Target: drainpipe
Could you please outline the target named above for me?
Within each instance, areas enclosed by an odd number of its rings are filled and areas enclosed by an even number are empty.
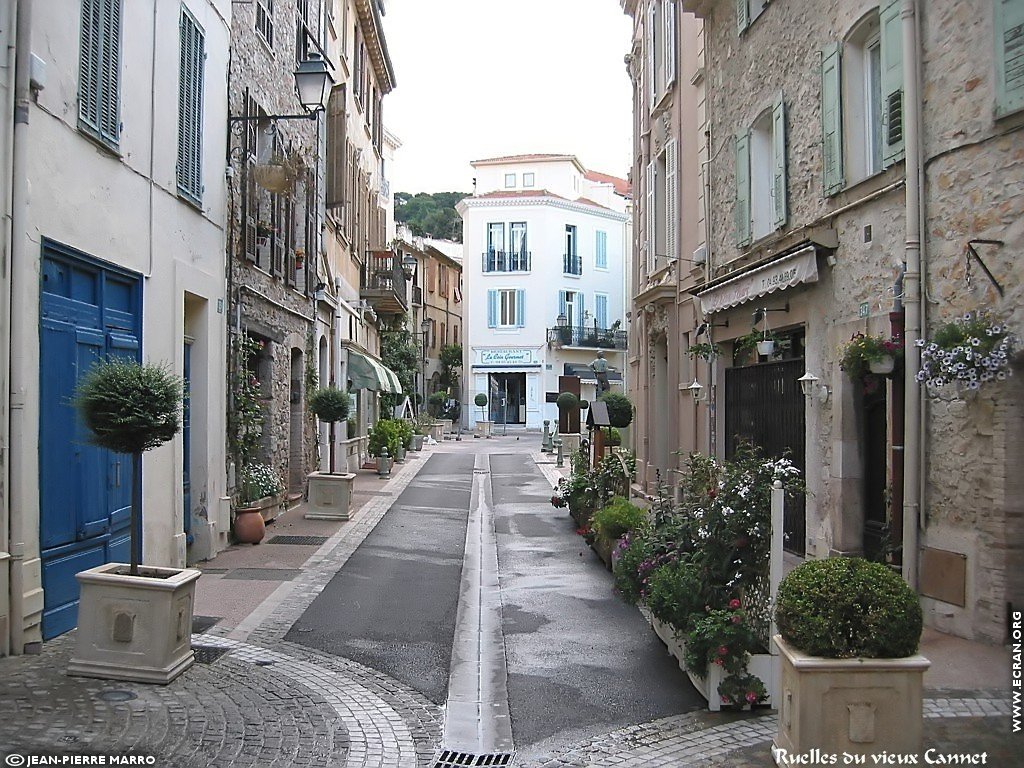
[[[903,547],[902,576],[911,587],[917,591],[921,468],[924,454],[921,437],[922,398],[916,375],[920,368],[920,353],[914,342],[922,334],[922,307],[920,141],[920,102],[918,84],[919,57],[915,0],[902,0],[901,15],[903,50],[905,167],[906,186],[905,293],[906,322],[905,342],[905,467],[903,513]]]
[[[332,340],[332,376],[334,384],[340,391],[347,391],[346,382],[342,381],[342,366],[341,362],[342,344],[342,312],[344,304],[341,295],[341,279],[335,277],[335,295],[338,301],[335,307]],[[341,430],[332,430],[330,450],[334,452],[334,456],[341,456],[340,447],[340,440],[349,438],[348,432],[347,421],[345,427]]]
[[[905,436],[904,395],[906,383],[897,377],[892,380],[891,398],[889,405],[892,438],[890,446],[890,476],[889,517],[888,522],[890,539],[893,546],[900,548],[900,556],[896,563],[902,564],[903,519],[904,447]],[[903,302],[903,274],[902,269],[893,286],[894,300],[892,310],[889,314],[891,336],[901,338],[905,337],[905,320]]]
[[[25,433],[25,397],[31,389],[23,351],[29,339],[35,337],[36,318],[23,311],[15,311],[12,305],[10,323],[10,457],[8,481],[11,514],[9,519],[10,569],[10,613],[9,620],[10,652],[16,655],[24,652],[24,583],[23,566],[25,555],[24,517],[27,509],[25,492],[32,480],[26,477],[23,457],[27,452]],[[27,138],[31,97],[30,90],[31,26],[32,0],[21,0],[17,5],[15,64],[15,96],[12,163],[10,272],[12,304],[19,294],[25,295],[36,282],[29,245],[28,210]]]

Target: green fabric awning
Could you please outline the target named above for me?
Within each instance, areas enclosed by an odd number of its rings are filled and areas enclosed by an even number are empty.
[[[377,359],[369,355],[350,348],[347,353],[349,362],[347,376],[355,389],[365,389],[389,393],[402,393],[402,386],[396,374]]]

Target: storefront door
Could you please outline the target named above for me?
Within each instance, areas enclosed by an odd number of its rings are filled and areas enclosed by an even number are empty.
[[[489,394],[490,420],[497,424],[526,424],[526,373],[496,373],[489,375]]]

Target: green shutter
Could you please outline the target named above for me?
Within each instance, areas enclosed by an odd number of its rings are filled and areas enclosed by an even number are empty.
[[[749,25],[749,0],[736,0],[737,14],[737,30],[738,34],[742,34]]]
[[[773,175],[772,197],[773,205],[773,222],[775,230],[785,226],[787,219],[787,184],[786,161],[786,132],[784,99],[781,92],[773,105],[772,120]]]
[[[1024,0],[995,0],[995,60],[996,82],[996,116],[1001,117],[1024,109]]]
[[[742,247],[751,243],[750,194],[750,166],[749,133],[737,134],[735,145],[736,163],[736,182],[735,217],[736,239],[737,245]]]
[[[79,123],[114,147],[118,144],[120,127],[119,114],[121,47],[121,0],[82,0],[79,87]]]
[[[183,6],[181,13],[180,27],[179,100],[177,183],[179,192],[195,202],[202,202],[202,116],[205,45],[203,31]]]
[[[904,119],[902,35],[900,12],[900,0],[888,0],[880,12],[881,84],[881,98],[882,154],[883,168],[887,168],[904,157]]]
[[[103,0],[83,0],[81,26],[79,88],[79,120],[97,132],[99,131],[99,103],[100,93],[99,70],[99,53],[100,11]]]
[[[824,192],[826,196],[834,194],[844,187],[841,94],[841,47],[839,43],[834,43],[822,51],[821,88],[822,139],[823,153],[823,178]]]

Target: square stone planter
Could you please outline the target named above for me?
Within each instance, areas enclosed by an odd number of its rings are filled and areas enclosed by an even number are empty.
[[[493,422],[489,421],[477,421],[475,424],[475,436],[482,438],[489,438],[492,432]]]
[[[929,660],[919,655],[896,659],[832,659],[808,656],[789,645],[777,634],[773,640],[780,651],[781,680],[778,725],[772,749],[773,756],[778,764],[783,765],[785,755],[803,754],[815,747],[823,753],[864,755],[895,754],[919,754],[923,745],[923,674],[930,665]]]
[[[443,441],[443,423],[435,422],[429,426],[429,434],[431,438],[438,442]]]
[[[345,521],[351,519],[351,504],[353,485],[356,475],[352,473],[331,473],[313,472],[308,477],[308,491],[309,499],[305,519]]]
[[[450,419],[440,419],[439,422],[442,428],[441,431],[442,437],[437,439],[441,439],[446,435],[450,437],[452,433],[453,429],[453,421]]]
[[[129,576],[129,566],[121,563],[108,563],[76,574],[80,589],[76,650],[66,669],[70,675],[163,684],[169,683],[194,663],[191,639],[195,584],[201,574],[200,570],[140,566],[140,576]]]

